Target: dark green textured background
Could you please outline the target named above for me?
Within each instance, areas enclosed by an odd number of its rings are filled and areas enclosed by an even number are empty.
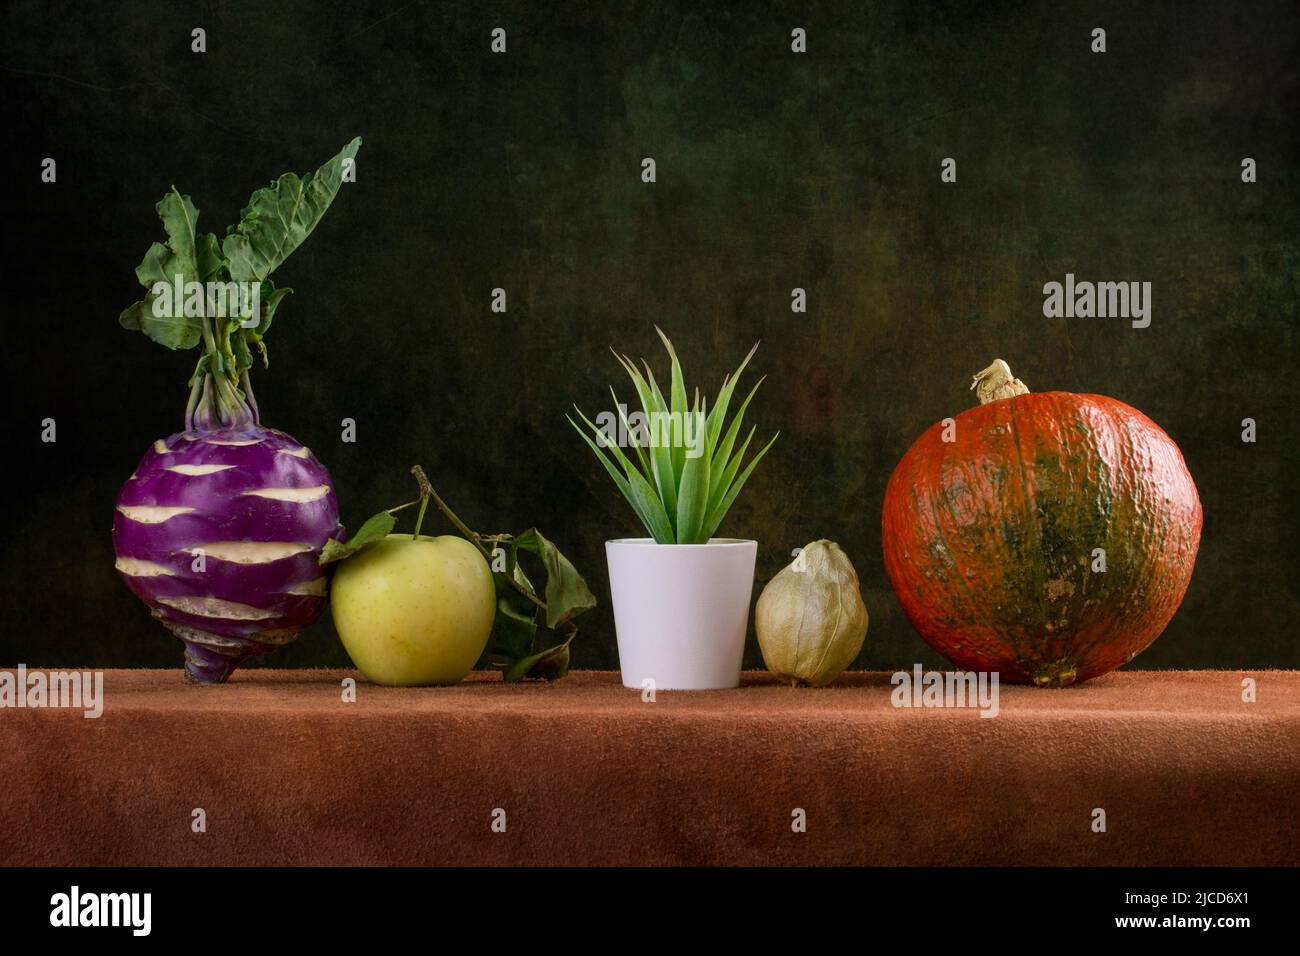
[[[182,650],[115,577],[109,532],[114,494],[151,441],[179,429],[193,355],[174,354],[117,327],[116,313],[140,296],[132,270],[161,229],[152,207],[172,183],[192,195],[208,228],[222,234],[252,190],[287,169],[311,170],[354,134],[364,136],[357,179],[275,280],[295,287],[269,339],[273,367],[255,378],[265,420],[309,444],[333,472],[348,523],[410,496],[408,466],[420,461],[445,497],[480,531],[542,528],[573,558],[601,599],[575,646],[578,667],[617,666],[602,541],[637,532],[630,511],[563,418],[572,401],[594,413],[622,375],[607,346],[663,364],[652,323],[674,336],[691,382],[711,390],[757,338],[756,370],[769,376],[750,413],[762,433],[782,432],[722,529],[759,540],[760,587],[798,545],[823,536],[840,541],[858,568],[872,623],[859,666],[890,669],[938,661],[905,623],[882,570],[879,527],[882,492],[894,464],[923,428],[970,405],[969,375],[1000,356],[1034,389],[1103,392],[1144,410],[1180,444],[1200,491],[1206,519],[1197,569],[1181,612],[1135,667],[1298,667],[1297,522],[1297,29],[1296,6],[997,4],[564,4],[299,2],[277,6],[132,4],[102,11],[81,3],[7,5],[1,42],[6,126],[5,331],[7,528],[2,540],[0,665],[179,666]],[[1070,271],[1082,279],[1152,281],[1153,325],[1141,331],[1120,320],[1043,318],[1041,286]],[[347,660],[326,618],[267,665],[343,664]],[[42,157],[57,158],[58,184],[38,183]],[[508,55],[489,53],[489,31],[508,29]],[[958,184],[940,183],[940,160],[958,159]],[[1258,160],[1259,183],[1240,182],[1241,157]],[[792,287],[808,289],[808,314],[790,312]],[[341,418],[357,419],[357,444],[339,443]],[[789,51],[793,26],[808,30],[808,54]],[[1089,52],[1094,26],[1108,30],[1108,53]],[[44,417],[58,420],[58,444],[39,442]],[[640,182],[642,157],[657,159],[658,183]],[[208,53],[189,52],[194,26],[207,29]],[[1239,441],[1244,416],[1258,420],[1258,443]],[[488,310],[496,286],[508,290],[508,314]]]

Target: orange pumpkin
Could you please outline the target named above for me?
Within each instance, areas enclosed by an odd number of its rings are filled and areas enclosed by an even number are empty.
[[[1202,526],[1201,502],[1179,449],[1162,429],[1136,409],[1106,396],[1058,392],[1029,393],[1000,359],[975,378],[982,404],[928,429],[904,455],[887,485],[882,516],[885,569],[909,621],[927,643],[962,670],[998,671],[1001,680],[1055,687],[1086,681],[1130,661],[1159,637],[1182,601],[1192,574]]]

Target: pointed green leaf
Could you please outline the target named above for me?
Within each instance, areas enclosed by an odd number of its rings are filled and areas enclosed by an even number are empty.
[[[633,493],[627,480],[603,449],[586,434],[587,433],[570,418],[568,420],[582,438],[591,448],[602,465],[610,475],[619,490],[632,506],[642,524],[649,527],[649,518],[642,510],[635,499]]]
[[[750,431],[738,450],[728,461],[725,467],[718,468],[715,460],[714,467],[714,480],[709,500],[708,513],[712,514],[730,487],[742,463],[745,454],[756,431],[756,426],[751,426]]]
[[[663,331],[656,324],[655,329],[669,353],[671,361],[671,398],[669,411],[683,417],[688,411],[688,401],[682,368],[671,342]],[[685,461],[685,449],[681,444],[673,443],[672,454],[673,473],[679,485]]]
[[[631,464],[616,445],[607,445],[603,451],[576,423],[569,419],[572,425],[597,456],[637,514],[646,530],[660,543],[673,543],[673,531],[662,504],[647,481]],[[600,434],[599,429],[578,411],[579,416],[595,434]],[[606,453],[611,453],[623,468],[622,475]]]
[[[755,384],[739,408],[721,442],[714,451],[710,497],[712,502],[719,500],[724,491],[723,476],[729,481],[735,472],[734,468],[728,472],[727,468],[735,441],[750,402],[765,379],[765,376]]]
[[[672,468],[670,447],[657,441],[653,428],[655,416],[663,412],[662,396],[657,396],[657,388],[653,388],[641,375],[630,358],[614,354],[629,374],[642,405],[642,412],[646,416],[652,444],[649,453],[651,467],[650,474],[666,513],[675,522],[677,503],[677,484]]]
[[[759,347],[759,343],[756,343],[742,361],[734,374],[724,378],[724,382],[709,418],[709,442],[710,448],[716,447],[732,394],[739,381],[740,377]]]
[[[683,469],[678,501],[677,520],[677,544],[705,543],[708,539],[699,540],[700,532],[707,515],[710,484],[710,463],[708,453],[686,458]]]
[[[629,423],[629,417],[611,385],[610,392],[624,430],[627,434],[636,455],[639,470],[647,477],[652,477],[652,467],[645,449],[640,443],[639,436],[634,431]]]
[[[779,431],[754,458],[730,487],[716,509],[706,521],[706,527],[708,534],[705,540],[713,536],[755,467],[775,441],[779,434]]]
[[[625,494],[634,508],[642,518],[642,523],[654,538],[661,543],[671,543],[674,539],[673,530],[668,515],[650,483],[632,465],[617,445],[607,445],[606,448],[621,467],[626,478],[626,489]],[[586,423],[595,430],[595,426],[588,422]],[[589,444],[594,447],[594,443],[589,440]]]

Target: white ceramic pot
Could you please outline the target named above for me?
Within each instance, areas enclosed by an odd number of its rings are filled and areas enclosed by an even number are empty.
[[[623,686],[642,689],[650,679],[656,689],[692,690],[738,687],[752,593],[757,549],[755,541],[719,538],[697,545],[665,545],[645,538],[608,540],[606,547]]]

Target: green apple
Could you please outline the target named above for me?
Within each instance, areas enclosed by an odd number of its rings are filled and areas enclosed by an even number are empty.
[[[392,534],[340,563],[331,587],[331,610],[337,631],[354,664],[371,682],[398,687],[457,683],[467,675],[485,648],[495,616],[495,592],[491,571],[482,553],[463,537]]]

